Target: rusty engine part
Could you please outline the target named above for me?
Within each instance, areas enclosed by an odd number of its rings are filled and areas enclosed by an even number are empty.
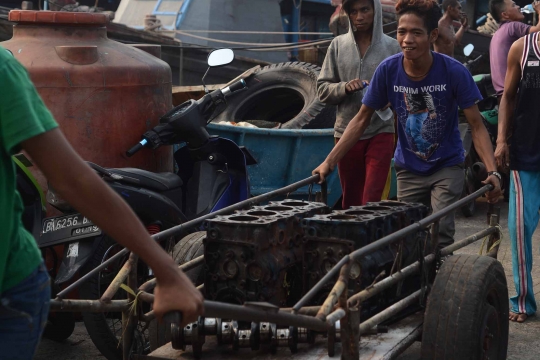
[[[424,218],[428,212],[427,206],[393,201],[383,201],[330,213],[328,207],[321,203],[285,200],[236,212],[231,215],[216,217],[206,222],[207,234],[205,241],[205,293],[207,299],[239,304],[264,301],[281,307],[293,304],[312,287],[345,255]],[[228,319],[200,318],[197,322],[187,325],[184,329],[172,324],[172,344],[175,349],[185,349],[185,345],[191,345],[196,358],[200,357],[206,336],[215,335],[219,344],[231,344],[234,349],[247,348],[257,350],[261,344],[269,344],[273,352],[279,347],[289,347],[294,354],[300,343],[313,343],[316,334],[303,328],[281,327],[274,324],[241,322]],[[353,264],[350,271],[348,291],[351,296],[417,260],[427,238],[427,231],[420,231],[404,238],[394,246],[381,249]],[[362,303],[362,317],[366,318],[408,295],[419,287],[419,277],[408,279]],[[334,352],[334,343],[340,340],[340,321],[326,335],[330,355]],[[329,282],[311,302],[315,305],[321,305],[331,289],[334,282]]]
[[[217,318],[201,318],[196,322],[189,324],[182,329],[176,324],[172,324],[171,331],[171,344],[174,349],[185,350],[188,345],[192,346],[193,352],[195,358],[200,358],[202,353],[202,347],[206,341],[206,336],[216,336],[218,345],[231,345],[235,351],[244,348],[248,348],[252,350],[259,350],[261,345],[269,345],[273,354],[281,347],[288,347],[292,353],[296,353],[298,348],[298,344],[313,344],[315,340],[315,332],[305,328],[292,326],[286,327],[282,327],[266,322],[258,323],[252,322],[247,328],[243,329],[239,326],[239,322],[232,320],[224,320]],[[339,322],[333,332],[337,334],[332,341],[339,340]]]
[[[382,201],[352,208],[346,210],[334,211],[329,214],[318,215],[302,220],[305,234],[304,238],[303,277],[304,293],[311,288],[345,255],[424,218],[428,213],[428,208],[421,204],[413,204],[394,201]],[[385,248],[367,256],[360,262],[353,263],[350,271],[348,292],[351,296],[417,260],[421,243],[426,239],[427,233],[423,231],[406,237],[397,245]],[[362,318],[368,317],[402,298],[418,288],[418,279],[408,279],[404,284],[390,289],[362,304]],[[330,281],[313,300],[312,305],[321,305],[334,284]]]
[[[303,229],[301,225],[302,218],[328,213],[328,207],[321,203],[286,200],[255,207],[249,210],[239,211],[231,215],[215,217],[207,222],[207,236],[205,240],[205,291],[207,299],[230,303],[241,304],[247,301],[264,301],[280,306],[290,306],[300,298],[302,289],[302,255]]]

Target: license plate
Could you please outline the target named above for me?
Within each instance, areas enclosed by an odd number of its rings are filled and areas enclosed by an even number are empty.
[[[101,230],[87,218],[80,214],[75,214],[66,216],[49,218],[43,220],[43,224],[41,236],[39,241],[40,245],[52,245],[66,239],[77,239],[101,234]]]

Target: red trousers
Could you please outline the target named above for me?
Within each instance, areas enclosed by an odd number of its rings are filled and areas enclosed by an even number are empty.
[[[343,195],[342,208],[346,209],[352,206],[359,206],[371,202],[380,201],[387,179],[393,155],[394,145],[394,134],[390,133],[381,133],[369,139],[363,140],[359,140],[343,158],[338,164],[338,169]],[[336,139],[336,144],[339,140],[340,139]]]

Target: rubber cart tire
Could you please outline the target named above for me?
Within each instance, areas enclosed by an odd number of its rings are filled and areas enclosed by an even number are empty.
[[[180,265],[198,257],[204,255],[204,249],[203,240],[206,235],[206,231],[201,231],[186,236],[176,244],[172,252],[173,258],[178,265]],[[171,341],[170,326],[167,327],[164,323],[160,324],[155,320],[152,320],[149,325],[150,350],[153,351]],[[196,286],[200,284],[204,281],[203,265],[190,270],[185,273]]]
[[[456,255],[448,258],[442,265],[436,276],[433,286],[429,295],[424,319],[421,352],[421,360],[471,360],[484,359],[499,360],[506,359],[508,343],[509,327],[508,292],[505,274],[502,265],[496,260],[487,256],[467,255]]]
[[[312,129],[333,128],[336,116],[336,106],[327,106],[319,101],[317,93],[317,79],[321,69],[316,65],[303,62],[285,62],[266,66],[245,79],[248,88],[237,94],[227,97],[228,104],[226,109],[214,119],[215,122],[224,121],[231,121],[262,120],[281,123],[283,129]]]

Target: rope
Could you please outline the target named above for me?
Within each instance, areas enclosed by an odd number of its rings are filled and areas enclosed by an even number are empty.
[[[207,33],[230,34],[249,34],[276,35],[296,34],[301,35],[318,35],[333,36],[333,33],[329,32],[282,32],[260,31],[244,31],[208,30],[189,30],[183,29],[182,32],[193,33]],[[165,29],[161,32],[175,32],[176,30]]]
[[[500,237],[501,238],[494,242],[495,243],[491,246],[488,250],[486,246],[486,254],[490,252],[492,250],[497,246],[499,246],[503,238],[503,236],[502,227],[499,225],[494,226],[497,228],[500,236]],[[486,245],[489,239],[487,235],[483,240],[479,251],[479,255],[482,255],[483,253],[484,248]]]
[[[210,41],[215,42],[227,44],[241,45],[258,46],[278,46],[280,47],[285,46],[289,46],[297,43],[254,43],[242,42],[223,40],[212,38],[196,35],[185,32],[181,30],[170,30],[176,33],[186,36],[191,37],[202,40]],[[324,39],[317,42],[326,42],[331,41],[331,39]]]
[[[132,315],[137,315],[138,296],[143,292],[141,291],[140,291],[136,294],[133,289],[132,289],[128,286],[125,284],[121,284],[120,287],[127,292],[135,297],[133,301],[129,304],[131,305],[129,309],[128,316],[129,319]],[[120,346],[127,327],[122,330],[122,334],[119,340],[118,347]]]

